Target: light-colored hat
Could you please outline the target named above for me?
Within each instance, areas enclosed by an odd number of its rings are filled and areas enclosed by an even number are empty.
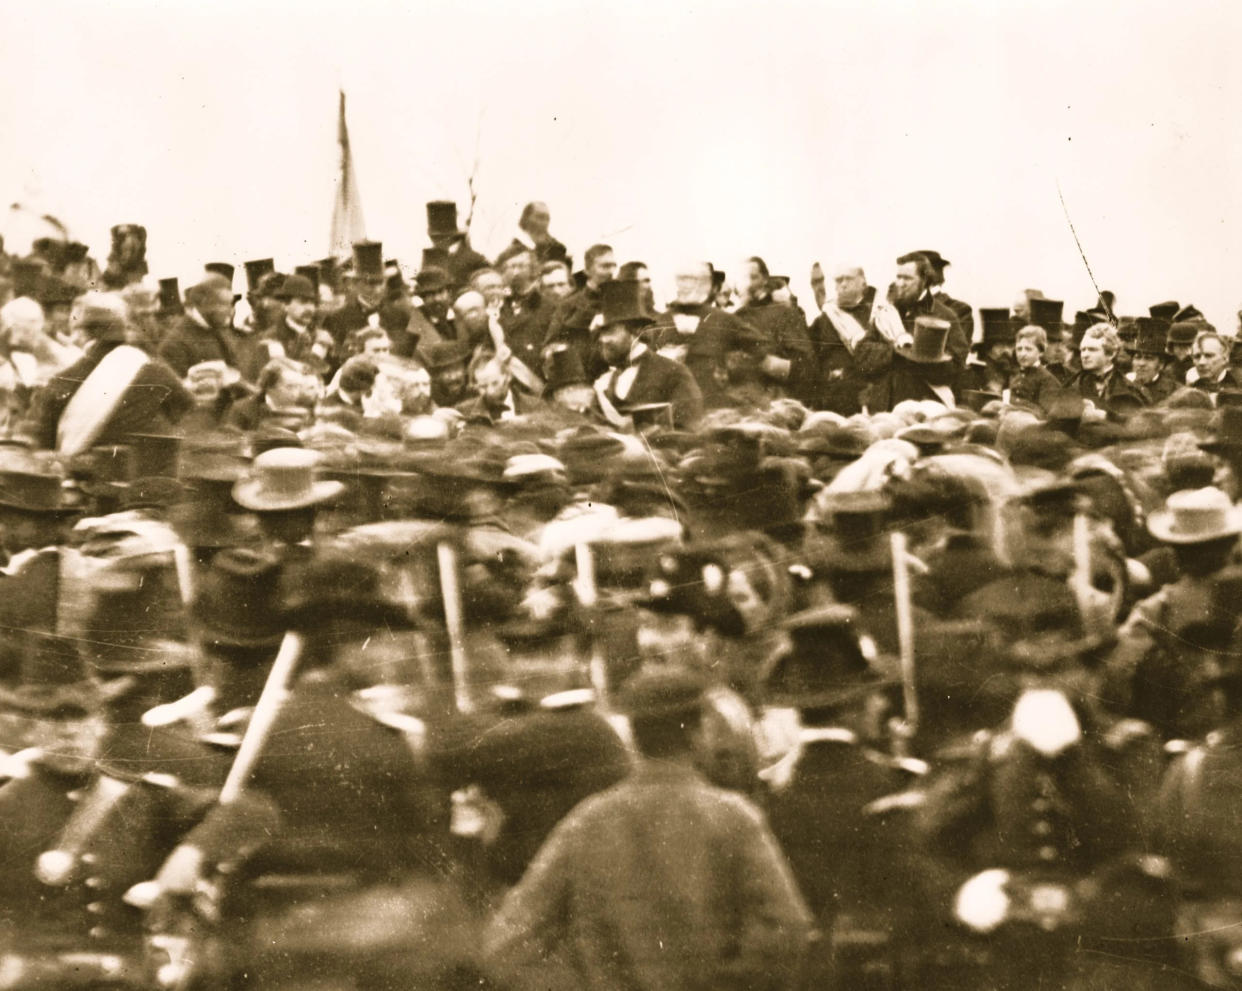
[[[1199,489],[1175,492],[1167,500],[1165,509],[1151,513],[1148,518],[1148,530],[1161,542],[1176,544],[1191,544],[1208,542],[1242,533],[1242,508],[1235,506],[1225,492],[1214,486]]]
[[[245,509],[257,512],[290,510],[310,507],[337,497],[344,491],[344,485],[336,481],[320,481],[315,478],[315,468],[321,456],[313,450],[283,447],[266,451],[254,459],[251,476],[237,483],[233,489],[233,499]]]

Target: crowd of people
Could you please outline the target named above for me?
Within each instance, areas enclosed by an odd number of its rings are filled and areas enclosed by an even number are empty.
[[[428,246],[414,275],[377,242],[282,272],[270,258],[244,263],[240,295],[231,263],[209,262],[193,286],[148,278],[145,229],[122,224],[102,271],[85,246],[49,239],[0,262],[0,587],[0,948],[6,987],[641,988],[1235,988],[1242,979],[1242,856],[1234,825],[1242,787],[1235,737],[1242,731],[1242,389],[1233,342],[1192,305],[1161,301],[1127,317],[1107,291],[1067,323],[1062,302],[1026,288],[1009,308],[974,308],[945,292],[947,260],[929,248],[901,254],[882,293],[858,266],[812,267],[810,314],[758,256],[730,275],[703,259],[678,268],[674,298],[658,310],[648,267],[594,243],[576,266],[542,202],[526,206],[513,241],[493,262],[474,251],[451,202],[428,203]]]

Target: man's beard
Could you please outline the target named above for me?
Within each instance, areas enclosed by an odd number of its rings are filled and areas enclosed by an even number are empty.
[[[916,286],[909,289],[902,289],[894,284],[890,289],[889,296],[892,303],[899,306],[912,306],[921,296],[924,289],[920,286]]]
[[[466,389],[464,381],[459,384],[433,383],[432,390],[432,398],[436,405],[443,407],[455,405],[465,399]]]

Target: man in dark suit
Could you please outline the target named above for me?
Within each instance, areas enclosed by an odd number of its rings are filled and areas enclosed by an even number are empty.
[[[894,282],[889,291],[889,298],[897,309],[908,332],[912,334],[915,320],[921,316],[928,316],[951,323],[946,347],[958,371],[963,367],[970,348],[972,326],[968,329],[963,326],[954,310],[935,298],[932,291],[936,284],[937,272],[931,261],[923,254],[917,252],[899,257]]]
[[[972,307],[967,303],[954,298],[944,291],[944,270],[952,264],[936,251],[929,249],[921,249],[902,256],[899,260],[899,264],[910,260],[914,254],[922,254],[930,263],[934,272],[931,282],[933,299],[953,312],[968,339],[972,337],[974,325]]]
[[[448,274],[454,286],[464,286],[475,271],[490,266],[488,259],[473,249],[469,241],[468,232],[459,227],[457,204],[451,201],[433,201],[426,204],[428,235],[434,247],[444,252]]]
[[[158,353],[161,360],[171,367],[179,376],[184,376],[191,366],[207,361],[221,361],[240,372],[237,358],[233,351],[230,334],[234,300],[231,288],[221,277],[213,275],[187,290],[185,296],[185,312],[162,342]]]
[[[601,288],[602,322],[597,339],[601,355],[611,368],[597,379],[595,386],[597,403],[606,419],[618,427],[632,423],[627,411],[652,404],[670,404],[675,427],[681,429],[691,427],[701,417],[703,410],[702,394],[691,372],[684,365],[655,353],[640,338],[640,332],[654,322],[644,303],[642,288],[638,282],[616,282],[603,283]]]
[[[404,298],[390,294],[384,268],[381,242],[365,241],[355,244],[353,249],[354,263],[353,289],[347,296],[343,305],[324,320],[324,327],[331,333],[340,355],[348,353],[349,338],[352,333],[366,326],[379,326],[388,332],[393,341],[403,340],[410,321],[410,307]]]
[[[813,376],[813,355],[807,326],[796,308],[774,301],[771,292],[772,282],[766,263],[758,256],[748,259],[748,271],[743,289],[745,301],[735,315],[758,330],[765,336],[769,352],[763,359],[762,370],[766,378],[797,398],[802,398],[806,392],[806,384]]]
[[[593,357],[591,345],[591,330],[594,319],[602,311],[601,287],[614,278],[617,266],[613,249],[605,244],[594,244],[585,253],[586,284],[563,299],[552,315],[544,342],[545,346],[562,342],[577,352],[588,373],[602,372],[598,358]]]

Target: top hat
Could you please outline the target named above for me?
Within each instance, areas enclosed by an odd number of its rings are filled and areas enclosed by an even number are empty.
[[[1038,298],[1033,298],[1028,301],[1029,315],[1029,324],[1043,328],[1051,341],[1055,332],[1058,340],[1062,330],[1062,322],[1064,303],[1060,301]]]
[[[1149,306],[1149,313],[1151,317],[1163,319],[1170,323],[1181,308],[1180,304],[1176,301],[1167,301],[1155,304]]]
[[[546,391],[550,395],[563,387],[590,384],[580,354],[574,349],[561,345],[550,350],[545,358],[544,367],[544,375]]]
[[[12,284],[12,293],[14,298],[23,297],[35,298],[39,293],[43,278],[44,271],[41,263],[27,259],[14,259],[10,265],[10,273]]]
[[[175,277],[159,279],[159,308],[158,315],[167,316],[183,313],[183,305],[179,285],[179,280]]]
[[[130,448],[130,461],[131,479],[158,477],[175,478],[179,476],[180,456],[183,439],[180,435],[168,433],[132,433],[125,436],[125,444]]]
[[[321,269],[319,264],[313,264],[300,265],[295,267],[294,274],[306,280],[311,284],[315,299],[319,299],[319,289],[321,277]]]
[[[458,227],[458,210],[456,202],[441,200],[426,203],[427,227],[428,234],[433,237],[440,236],[455,235],[463,233]]]
[[[949,333],[952,325],[949,321],[927,316],[918,316],[915,321],[911,343],[896,350],[895,354],[918,364],[939,364],[951,361],[952,357],[945,350]]]
[[[1170,325],[1167,319],[1159,317],[1139,317],[1136,319],[1137,333],[1134,348],[1135,354],[1154,356],[1164,356],[1166,352],[1166,342]]]
[[[274,294],[277,299],[287,301],[296,299],[314,301],[318,301],[317,283],[306,276],[298,274],[283,277],[279,286]]]
[[[602,321],[601,328],[620,323],[654,323],[654,317],[647,307],[645,294],[641,285],[637,280],[615,280],[601,284],[600,290],[600,300],[602,312]]]
[[[1235,506],[1226,493],[1214,486],[1195,490],[1181,490],[1169,496],[1164,509],[1150,513],[1146,524],[1152,535],[1164,543],[1179,544],[1197,544],[1221,539],[1242,533],[1242,507]]]
[[[66,306],[71,305],[78,296],[82,294],[82,290],[70,282],[52,275],[47,275],[41,279],[38,290],[38,300],[45,310],[57,305]]]
[[[438,268],[442,270],[447,270],[451,261],[451,257],[446,249],[438,247],[422,248],[420,263],[420,271],[429,268]]]
[[[254,459],[251,477],[236,483],[233,490],[234,500],[244,508],[256,512],[269,512],[306,508],[317,505],[339,496],[344,489],[343,483],[335,481],[320,481],[315,478],[315,469],[320,457],[315,451],[286,447],[267,450]]]
[[[981,344],[984,349],[994,344],[1013,344],[1015,337],[1016,329],[1008,308],[980,308],[979,312],[982,326],[982,337]]]
[[[353,244],[353,261],[355,277],[367,279],[384,279],[383,252],[382,243],[377,241],[360,241]]]
[[[210,568],[204,576],[191,609],[191,616],[200,628],[207,641],[219,644],[241,646],[255,646],[278,643],[284,631],[281,613],[281,567],[278,559],[267,553],[241,548],[227,548],[215,554]]]
[[[224,279],[232,286],[235,271],[235,267],[232,264],[224,262],[210,262],[204,265],[204,270],[210,274],[217,275]]]
[[[266,275],[275,272],[274,260],[270,258],[251,260],[244,263],[248,292],[256,292],[259,288],[261,282]]]

